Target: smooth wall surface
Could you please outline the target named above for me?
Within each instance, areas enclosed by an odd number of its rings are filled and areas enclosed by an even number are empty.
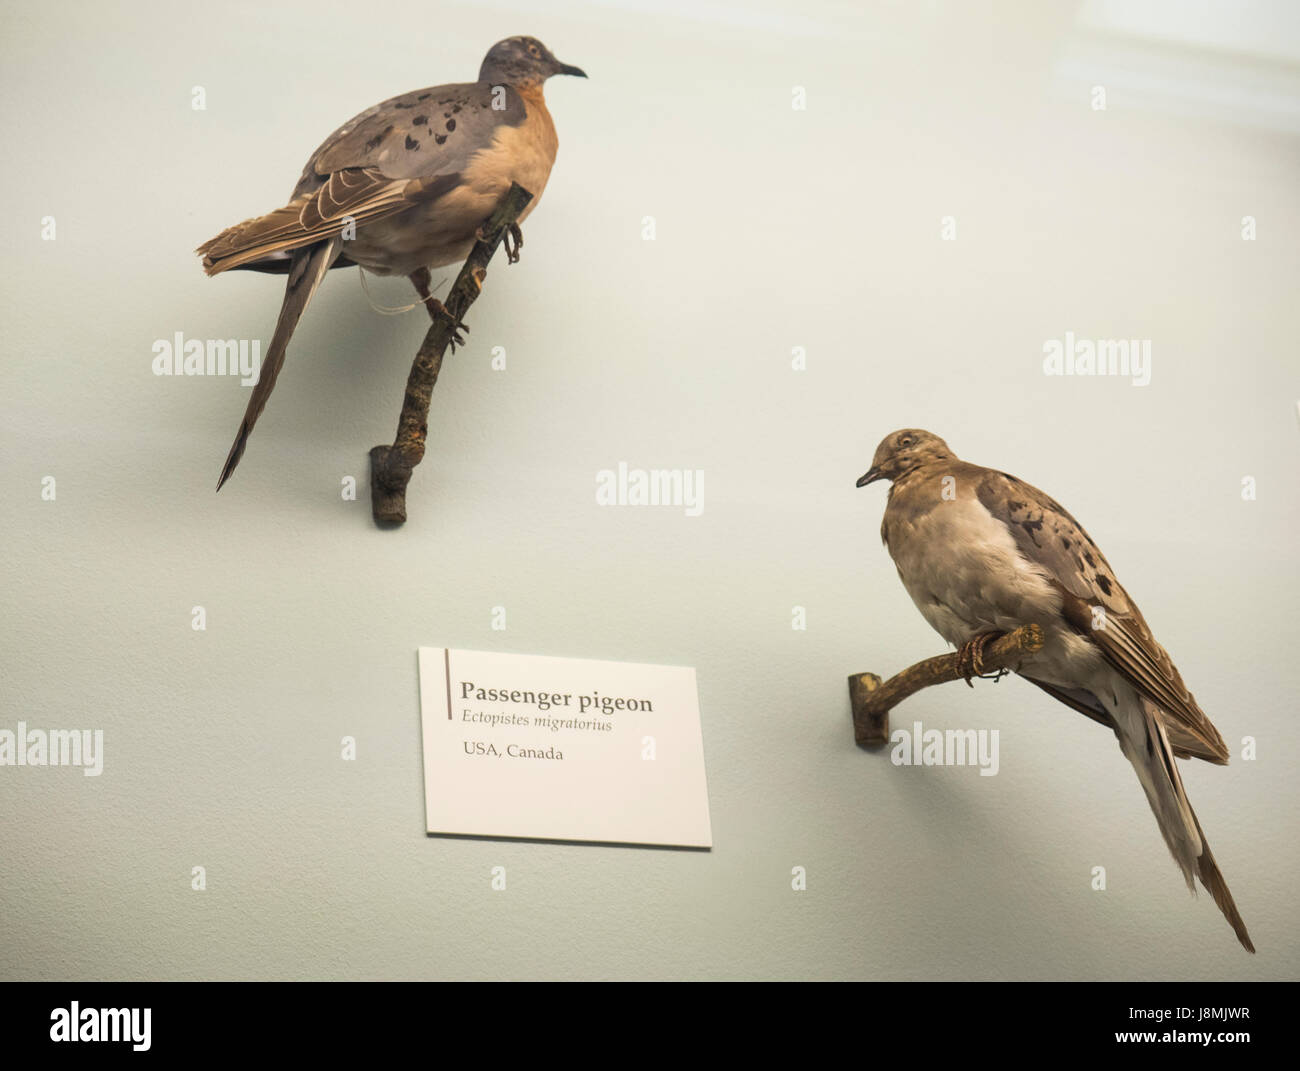
[[[0,50],[9,227],[0,262],[6,313],[0,381],[3,566],[0,727],[103,729],[104,771],[0,766],[0,978],[631,978],[1294,979],[1300,950],[1296,687],[1300,29],[1288,3],[721,3],[413,4],[258,3],[6,4]],[[1228,768],[1183,763],[1186,787],[1260,952],[1247,956],[1207,895],[1190,898],[1113,736],[1019,680],[931,689],[897,710],[895,725],[1000,730],[1000,768],[898,766],[852,746],[845,676],[891,672],[945,649],[905,595],[878,534],[885,488],[853,488],[883,435],[905,425],[935,430],[964,458],[1015,473],[1062,501],[1096,539],[1234,752]],[[547,86],[562,148],[517,266],[494,260],[467,345],[445,362],[404,529],[379,532],[369,518],[367,450],[391,437],[425,314],[377,315],[353,270],[332,272],[306,315],[239,471],[219,496],[212,490],[248,396],[236,379],[155,376],[153,343],[172,337],[270,340],[283,281],[246,272],[205,279],[192,249],[227,225],[282,204],[312,148],[348,116],[402,90],[473,78],[491,42],[528,32],[591,75]],[[426,838],[415,651],[421,644],[696,666],[716,849],[708,853]],[[619,466],[703,471],[704,510],[597,505],[597,475]],[[1072,337],[1150,341],[1150,378],[1044,375],[1044,345]],[[409,302],[404,280],[369,280],[377,304]],[[508,889],[491,891],[491,867],[507,867]]]

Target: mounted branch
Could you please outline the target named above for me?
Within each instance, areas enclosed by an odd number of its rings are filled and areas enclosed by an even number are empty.
[[[425,453],[431,397],[447,347],[459,343],[463,317],[481,291],[487,265],[506,234],[514,234],[516,243],[521,242],[516,221],[534,195],[515,183],[489,218],[479,229],[476,241],[444,303],[430,312],[435,319],[417,353],[409,375],[396,437],[391,446],[379,445],[370,450],[372,510],[376,524],[397,526],[406,520],[405,490],[415,468]],[[518,256],[507,244],[507,253],[512,261]]]
[[[961,679],[969,680],[972,664],[970,654],[964,649],[954,653],[933,657],[913,665],[883,683],[880,677],[872,673],[858,673],[848,678],[856,745],[870,750],[885,745],[889,738],[889,712],[902,701],[924,688]],[[1004,671],[1016,668],[1024,655],[1040,651],[1045,641],[1041,628],[1035,624],[1028,624],[988,640],[975,657],[974,665],[979,673],[989,670]]]

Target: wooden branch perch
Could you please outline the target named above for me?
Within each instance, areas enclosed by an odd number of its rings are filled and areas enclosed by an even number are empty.
[[[889,741],[889,712],[899,703],[926,687],[964,678],[960,652],[930,658],[909,667],[883,683],[880,677],[872,673],[858,673],[848,678],[856,745],[868,749],[880,748]],[[1024,655],[1039,651],[1045,642],[1042,631],[1037,624],[1027,624],[988,642],[982,654],[981,667],[984,671],[1015,669]]]
[[[376,446],[370,451],[372,510],[376,524],[397,526],[406,520],[405,491],[413,472],[424,456],[432,391],[438,377],[446,348],[457,341],[455,329],[481,291],[488,263],[499,245],[534,196],[516,183],[511,188],[487,221],[480,227],[476,242],[449,293],[444,305],[447,315],[436,317],[417,353],[409,375],[397,432],[393,444]]]

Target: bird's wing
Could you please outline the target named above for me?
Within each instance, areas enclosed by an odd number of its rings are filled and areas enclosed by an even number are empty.
[[[1103,704],[1095,696],[1083,689],[1067,689],[1036,679],[1022,670],[1019,675],[1049,694],[1062,703],[1104,726],[1116,730],[1116,723]],[[1175,754],[1179,758],[1197,757],[1216,764],[1225,764],[1226,760],[1221,755],[1207,751],[1205,744],[1173,720],[1162,713],[1162,723]]]
[[[351,168],[334,172],[314,193],[306,194],[280,209],[230,227],[198,249],[208,275],[270,259],[278,260],[287,253],[326,241],[344,233],[349,224],[358,225],[403,211],[425,197],[434,199],[455,184],[455,176],[435,176],[428,184],[418,179],[393,179],[372,168]]]
[[[1222,764],[1228,761],[1228,750],[1217,730],[1195,701],[1166,651],[1155,639],[1140,612],[1119,583],[1111,567],[1086,531],[1061,505],[1036,488],[1012,476],[992,470],[983,470],[976,482],[976,495],[985,508],[1008,528],[1024,558],[1042,571],[1062,592],[1064,617],[1076,630],[1097,646],[1107,662],[1166,715],[1165,724],[1172,748],[1180,754]]]
[[[460,184],[460,175],[474,154],[491,146],[500,127],[522,124],[526,114],[524,103],[512,87],[474,83],[433,87],[389,99],[358,115],[334,132],[311,156],[288,205],[231,227],[197,249],[209,274],[282,257],[288,252],[340,235],[350,223],[356,225],[393,215],[418,203],[437,200]]]
[[[432,87],[393,97],[357,115],[331,134],[312,154],[295,189],[293,197],[309,192],[334,171],[353,168],[373,168],[391,178],[420,178],[462,171],[474,154],[490,145],[499,127],[522,125],[527,113],[523,100],[512,87],[473,82]]]

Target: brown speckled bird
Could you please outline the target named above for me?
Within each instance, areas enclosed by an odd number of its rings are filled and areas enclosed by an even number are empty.
[[[923,616],[940,635],[959,649],[970,672],[980,673],[980,651],[992,636],[1035,622],[1046,637],[1042,651],[1025,656],[1015,672],[1063,703],[1112,730],[1138,777],[1167,845],[1191,889],[1198,875],[1248,952],[1256,950],[1184,790],[1175,757],[1194,757],[1216,764],[1228,763],[1229,750],[1092,539],[1064,508],[1041,491],[1009,474],[960,461],[940,437],[920,429],[905,429],[887,436],[877,447],[870,470],[857,481],[858,488],[882,479],[893,482],[880,531],[906,590]]]
[[[533,37],[519,36],[496,43],[485,56],[476,82],[430,87],[386,100],[346,122],[311,155],[286,206],[229,228],[197,249],[209,276],[235,268],[288,274],[285,298],[261,371],[217,485],[218,491],[233,472],[282,367],[288,342],[307,304],[329,268],[354,265],[378,275],[408,275],[432,312],[442,308],[429,294],[429,269],[462,261],[473,247],[476,232],[515,181],[534,195],[519,218],[520,223],[540,201],[556,156],[559,141],[543,95],[543,82],[556,73],[586,77],[581,69],[561,63]]]

